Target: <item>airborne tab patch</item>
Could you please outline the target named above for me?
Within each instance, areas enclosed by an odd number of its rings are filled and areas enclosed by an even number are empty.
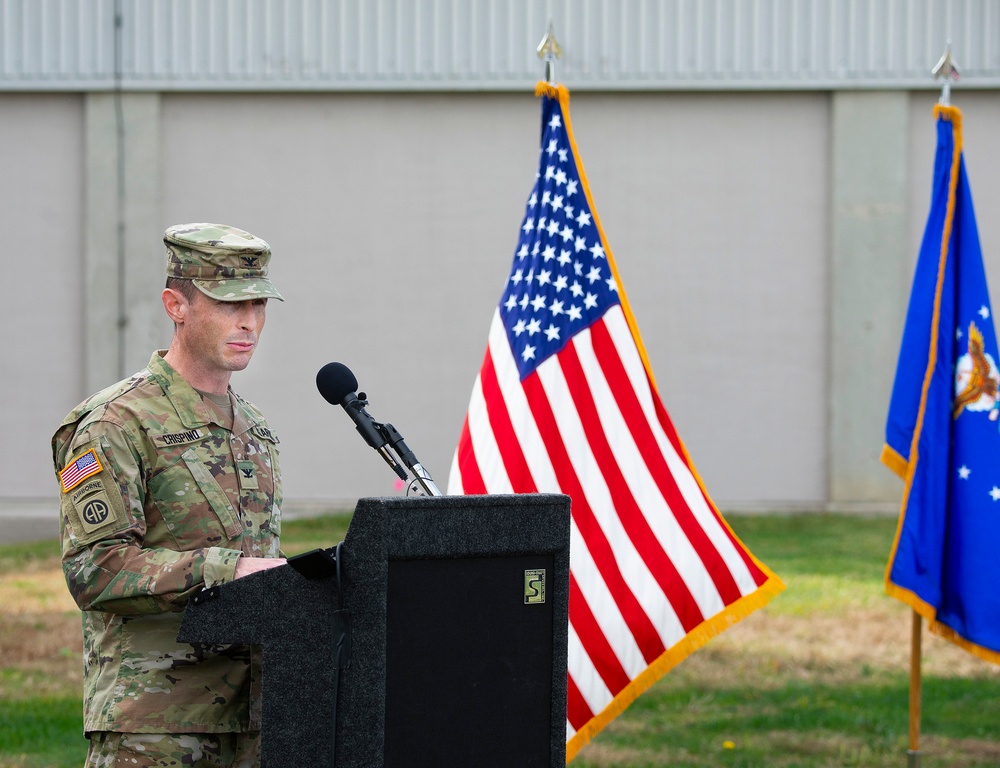
[[[59,474],[63,492],[67,492],[74,488],[88,478],[99,473],[104,469],[97,455],[95,449],[91,448],[83,454],[72,460]]]

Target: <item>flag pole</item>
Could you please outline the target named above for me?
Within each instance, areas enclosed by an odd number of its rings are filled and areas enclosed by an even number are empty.
[[[554,34],[552,21],[550,20],[546,34],[536,48],[538,58],[545,62],[545,81],[552,86],[556,86],[555,67],[555,61],[563,56],[561,47],[557,41]]]
[[[919,746],[921,719],[921,692],[922,626],[922,617],[913,609],[912,614],[911,638],[910,675],[909,706],[909,748],[907,752],[908,762],[908,768],[920,768],[920,753]]]
[[[912,610],[909,694],[909,747],[907,753],[907,768],[920,768],[920,750],[919,746],[921,725],[922,687],[921,667],[922,659],[922,617],[916,610]],[[948,40],[943,54],[931,71],[933,79],[943,79],[942,89],[939,104],[950,107],[951,80],[959,80],[959,70],[951,52],[951,41]]]

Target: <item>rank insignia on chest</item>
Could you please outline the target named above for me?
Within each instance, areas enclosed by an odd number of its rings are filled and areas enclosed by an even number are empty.
[[[259,489],[256,471],[256,465],[250,461],[241,461],[237,462],[238,477],[241,490],[250,490]]]
[[[103,471],[103,467],[95,449],[91,449],[72,460],[59,474],[63,492],[67,492],[77,486],[88,478]]]

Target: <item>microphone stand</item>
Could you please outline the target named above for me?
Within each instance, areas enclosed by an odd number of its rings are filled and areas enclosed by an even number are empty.
[[[420,495],[431,496],[440,496],[444,495],[436,485],[428,471],[421,465],[412,451],[406,444],[398,430],[391,424],[377,422],[365,409],[368,403],[365,392],[357,392],[357,398],[352,401],[349,406],[368,418],[363,428],[360,424],[356,427],[365,439],[383,458],[402,481],[410,480],[400,462],[411,471],[415,478],[410,483],[409,489],[420,489]],[[392,452],[398,457],[398,461],[393,457]]]
[[[388,423],[382,424],[376,423],[376,427],[405,466],[413,473],[415,482],[422,490],[421,495],[432,496],[442,496],[443,494],[435,484],[430,474],[419,462],[405,443],[402,436],[394,426]],[[415,487],[411,482],[410,488]]]

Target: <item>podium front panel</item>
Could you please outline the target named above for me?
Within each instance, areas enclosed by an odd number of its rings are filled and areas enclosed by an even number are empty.
[[[351,616],[353,648],[350,667],[341,671],[336,732],[337,768],[456,768],[565,767],[570,501],[567,496],[551,494],[360,499],[342,549],[343,600]]]
[[[545,554],[508,557],[390,560],[386,625],[385,768],[438,768],[445,764],[505,768],[549,768],[550,758],[553,645],[553,604],[544,587],[553,574],[554,556]]]

